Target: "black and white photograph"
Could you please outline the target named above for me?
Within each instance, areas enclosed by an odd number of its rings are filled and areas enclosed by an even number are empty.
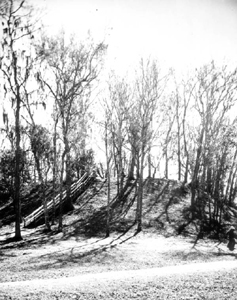
[[[0,300],[127,300],[131,299],[144,300],[237,300],[237,0],[0,0]]]

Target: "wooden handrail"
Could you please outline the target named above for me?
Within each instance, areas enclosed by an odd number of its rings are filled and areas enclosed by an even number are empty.
[[[89,174],[89,176],[86,172],[82,177],[71,185],[71,197],[73,197],[78,193],[80,192],[82,187],[86,185],[92,177],[93,175],[93,173]],[[41,206],[31,213],[31,214],[24,218],[24,227],[28,226],[29,225],[33,222],[35,221],[42,216],[43,213],[44,215],[44,207],[42,204]],[[55,197],[48,202],[47,203],[47,209],[51,209],[53,207],[53,203],[56,207],[59,205],[60,201],[60,193],[58,193]],[[65,190],[62,195],[62,204],[67,198],[67,191]]]

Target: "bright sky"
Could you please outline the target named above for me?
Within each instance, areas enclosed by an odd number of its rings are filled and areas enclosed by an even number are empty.
[[[187,69],[197,67],[214,59],[219,64],[226,63],[237,67],[237,0],[44,0],[44,4],[48,7],[46,21],[50,26],[50,31],[55,32],[63,27],[78,34],[79,38],[84,38],[89,29],[95,39],[104,39],[109,46],[106,58],[106,67],[122,74],[136,67],[141,57],[145,58],[150,56],[157,59],[162,66],[175,68],[177,72],[186,73]],[[32,0],[41,2],[41,0]]]
[[[237,0],[65,0],[35,0],[33,2],[44,3],[48,11],[46,21],[50,26],[51,32],[55,32],[63,26],[67,30],[75,31],[82,38],[89,29],[94,39],[104,39],[109,45],[107,60],[107,67],[120,71],[125,71],[138,62],[140,58],[150,56],[155,58],[167,67],[174,67],[179,70],[184,70],[188,67],[198,66],[213,59],[219,62],[237,63]]]

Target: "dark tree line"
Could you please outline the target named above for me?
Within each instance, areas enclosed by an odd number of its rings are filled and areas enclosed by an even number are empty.
[[[189,184],[191,193],[190,205],[193,218],[198,218],[211,227],[216,223],[221,224],[228,216],[228,208],[234,205],[237,191],[236,172],[237,174],[236,121],[235,115],[237,72],[225,66],[219,67],[213,62],[197,69],[187,79],[177,79],[174,70],[164,74],[155,60],[141,60],[133,78],[120,78],[113,73],[109,78],[99,104],[95,101],[100,113],[90,108],[94,98],[94,90],[98,85],[107,47],[103,42],[96,44],[90,37],[84,41],[78,41],[74,35],[69,37],[62,31],[55,37],[47,36],[33,17],[33,8],[24,1],[10,0],[1,2],[0,9],[2,35],[0,64],[1,76],[1,85],[4,127],[0,130],[4,141],[1,151],[1,177],[13,197],[16,217],[15,238],[21,240],[21,190],[32,181],[39,183],[42,191],[46,227],[50,231],[50,225],[45,194],[46,185],[51,179],[55,191],[59,186],[60,194],[60,211],[58,228],[61,232],[63,225],[62,202],[65,181],[70,206],[71,185],[74,178],[79,178],[95,164],[94,153],[89,144],[94,126],[100,125],[101,143],[105,150],[104,169],[108,184],[107,193],[107,237],[110,232],[111,194],[111,180],[115,178],[117,185],[117,198],[122,199],[129,181],[135,181],[137,231],[142,230],[143,201],[144,180],[148,177],[162,176],[168,179],[172,176],[185,184]],[[45,124],[37,119],[40,113],[45,115],[49,121]]]

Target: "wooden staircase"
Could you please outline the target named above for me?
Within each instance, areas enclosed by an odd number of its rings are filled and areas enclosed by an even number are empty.
[[[85,173],[78,181],[74,182],[71,186],[71,191],[70,198],[71,196],[71,201],[74,201],[79,195],[83,193],[85,189],[94,177],[94,175],[92,172],[91,174]],[[32,225],[36,225],[39,224],[40,220],[44,220],[44,207],[45,206],[41,205],[29,215],[24,218],[23,219],[24,223],[24,227],[28,227]],[[59,207],[60,201],[60,193],[58,193],[55,197],[55,198],[47,202],[47,209],[50,217],[51,214],[52,216],[53,207],[56,211]],[[62,195],[62,205],[66,204],[67,198],[67,191],[65,190]]]

